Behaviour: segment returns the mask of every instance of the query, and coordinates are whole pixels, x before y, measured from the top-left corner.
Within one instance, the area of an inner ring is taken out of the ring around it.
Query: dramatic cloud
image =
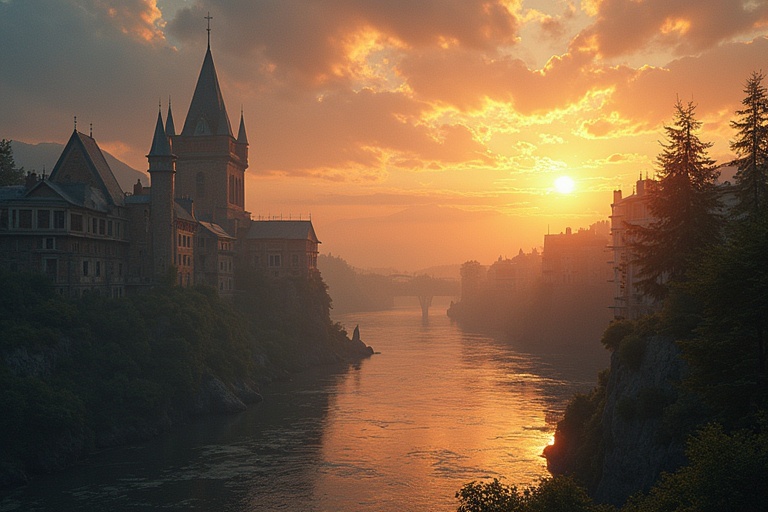
[[[452,242],[459,232],[471,231],[477,260],[494,253],[500,230],[508,229],[516,247],[538,245],[548,224],[555,230],[586,225],[607,215],[613,187],[630,188],[639,174],[652,171],[661,136],[677,98],[694,101],[714,158],[729,160],[730,119],[739,104],[744,81],[753,70],[767,67],[768,2],[747,0],[326,0],[317,3],[299,0],[0,0],[0,97],[3,101],[0,136],[28,142],[65,141],[77,116],[80,131],[91,129],[100,146],[143,171],[160,100],[164,111],[171,96],[177,125],[184,119],[206,47],[206,15],[211,13],[211,47],[232,123],[243,108],[250,144],[246,207],[257,215],[313,211],[325,249],[341,255],[359,251],[349,226],[366,226],[372,240],[380,254],[403,255],[405,241],[446,261],[403,263],[403,267],[456,262],[465,252]],[[567,198],[552,193],[554,178],[567,174],[577,182],[577,192]],[[418,211],[424,229],[435,228],[428,252],[426,238],[403,233],[415,228],[404,220]],[[384,237],[399,232],[402,243]],[[458,222],[455,212],[473,214]]]

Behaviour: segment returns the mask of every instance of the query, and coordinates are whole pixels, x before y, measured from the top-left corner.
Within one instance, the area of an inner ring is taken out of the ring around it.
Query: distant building
[[[545,235],[542,259],[542,278],[544,282],[556,285],[581,285],[607,282],[611,277],[611,268],[608,254],[609,234],[608,223],[604,221],[593,224],[589,229],[579,229],[576,233],[572,232],[571,228],[567,228],[565,233]]]
[[[243,253],[251,268],[262,271],[273,277],[296,276],[305,275],[316,270],[317,266],[318,247],[319,241],[310,220],[273,220],[269,221],[252,221],[243,239]]]
[[[646,227],[650,225],[654,218],[650,212],[648,202],[649,194],[656,186],[657,181],[641,178],[636,183],[634,194],[622,198],[622,190],[614,190],[614,198],[611,208],[611,243],[614,291],[614,300],[613,309],[615,318],[637,318],[653,311],[655,304],[653,300],[637,291],[636,284],[639,278],[637,265],[633,263],[634,255],[630,247],[632,240],[627,231],[628,225]]]
[[[640,293],[637,288],[639,277],[639,267],[634,262],[635,256],[631,249],[632,240],[628,232],[628,226],[633,225],[644,227],[650,226],[655,219],[650,210],[649,203],[650,196],[656,189],[658,181],[641,177],[636,182],[632,195],[623,197],[621,190],[615,190],[613,196],[612,211],[610,219],[611,231],[611,243],[614,291],[613,311],[615,317],[633,319],[654,312],[659,304],[651,298]],[[737,168],[733,163],[727,163],[718,168],[720,175],[717,182],[723,209],[727,211],[733,208],[737,201],[732,184]]]
[[[541,256],[535,248],[531,253],[525,254],[521,248],[518,255],[511,259],[507,258],[502,259],[501,256],[487,269],[487,287],[491,290],[498,290],[521,291],[526,289],[535,283],[541,275]]]
[[[209,45],[181,134],[176,133],[170,104],[165,124],[159,111],[147,159],[152,186],[144,187],[139,180],[130,193],[123,192],[93,137],[74,130],[50,176],[29,175],[24,186],[0,187],[0,269],[13,272],[34,272],[47,274],[63,296],[80,296],[86,293],[117,297],[167,280],[173,270],[180,287],[203,283],[213,286],[224,296],[235,291],[235,266],[257,261],[252,267],[274,276],[306,275],[316,270],[318,241],[311,221],[252,221],[244,203],[244,173],[248,166],[248,141],[242,112],[237,137],[232,133]]]

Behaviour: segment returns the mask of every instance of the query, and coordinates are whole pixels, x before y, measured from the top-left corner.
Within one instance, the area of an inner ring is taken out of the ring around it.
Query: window
[[[32,209],[23,209],[18,211],[18,227],[24,229],[32,229]]]
[[[50,210],[38,210],[37,215],[37,229],[49,229],[50,225]]]
[[[89,275],[89,262],[87,261],[83,261],[83,276],[87,276],[86,277]]]
[[[0,229],[7,229],[8,227],[8,222],[9,218],[7,209],[0,209]]]
[[[55,245],[55,238],[51,237],[48,237],[43,239],[43,249],[49,250],[53,250],[56,248]]]
[[[106,222],[104,219],[100,219],[99,222],[99,233],[100,235],[104,235],[106,232]]]
[[[292,266],[294,267],[298,267],[299,265],[299,255],[297,254],[293,254],[292,257]]]
[[[74,214],[70,214],[70,226],[71,230],[76,231],[83,232],[83,216],[79,214]]]
[[[113,234],[113,221],[109,220],[107,224],[107,234],[108,236],[112,236]]]
[[[65,228],[65,212],[61,210],[53,212],[53,229],[61,230]]]
[[[96,261],[95,264],[95,276],[97,277],[101,276],[101,263],[100,261]]]
[[[279,254],[270,254],[269,257],[269,267],[281,267],[281,255]]]
[[[196,176],[196,194],[198,199],[205,198],[205,174],[202,172],[198,172]]]

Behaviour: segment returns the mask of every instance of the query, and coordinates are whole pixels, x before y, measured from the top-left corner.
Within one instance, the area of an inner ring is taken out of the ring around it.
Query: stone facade
[[[177,285],[209,284],[223,295],[234,294],[236,265],[248,265],[271,276],[305,275],[316,270],[318,240],[310,221],[252,221],[245,208],[244,185],[248,159],[248,144],[242,112],[237,139],[232,133],[209,46],[182,132],[176,135],[170,105],[165,124],[159,112],[147,161],[152,187],[144,187],[139,181],[128,194],[121,189],[94,138],[74,130],[50,176],[29,175],[25,185],[0,188],[0,271],[46,273],[54,282],[57,290],[68,297],[90,293],[115,297],[168,280],[174,271]]]

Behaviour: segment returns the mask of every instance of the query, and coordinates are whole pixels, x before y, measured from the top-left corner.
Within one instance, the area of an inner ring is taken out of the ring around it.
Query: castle
[[[214,65],[209,39],[208,46],[186,119],[180,133],[176,133],[170,103],[165,124],[159,111],[147,158],[151,187],[144,187],[140,180],[129,193],[122,190],[92,135],[84,135],[75,128],[49,177],[29,174],[25,184],[0,188],[0,271],[43,273],[51,278],[59,294],[76,297],[88,293],[116,297],[166,281],[173,276],[179,286],[205,284],[215,287],[222,296],[231,295],[236,288],[235,268],[249,268],[273,277],[308,275],[316,271],[319,241],[310,220],[253,220],[245,207],[245,173],[248,166],[248,141],[242,111],[237,136],[233,133]]]

